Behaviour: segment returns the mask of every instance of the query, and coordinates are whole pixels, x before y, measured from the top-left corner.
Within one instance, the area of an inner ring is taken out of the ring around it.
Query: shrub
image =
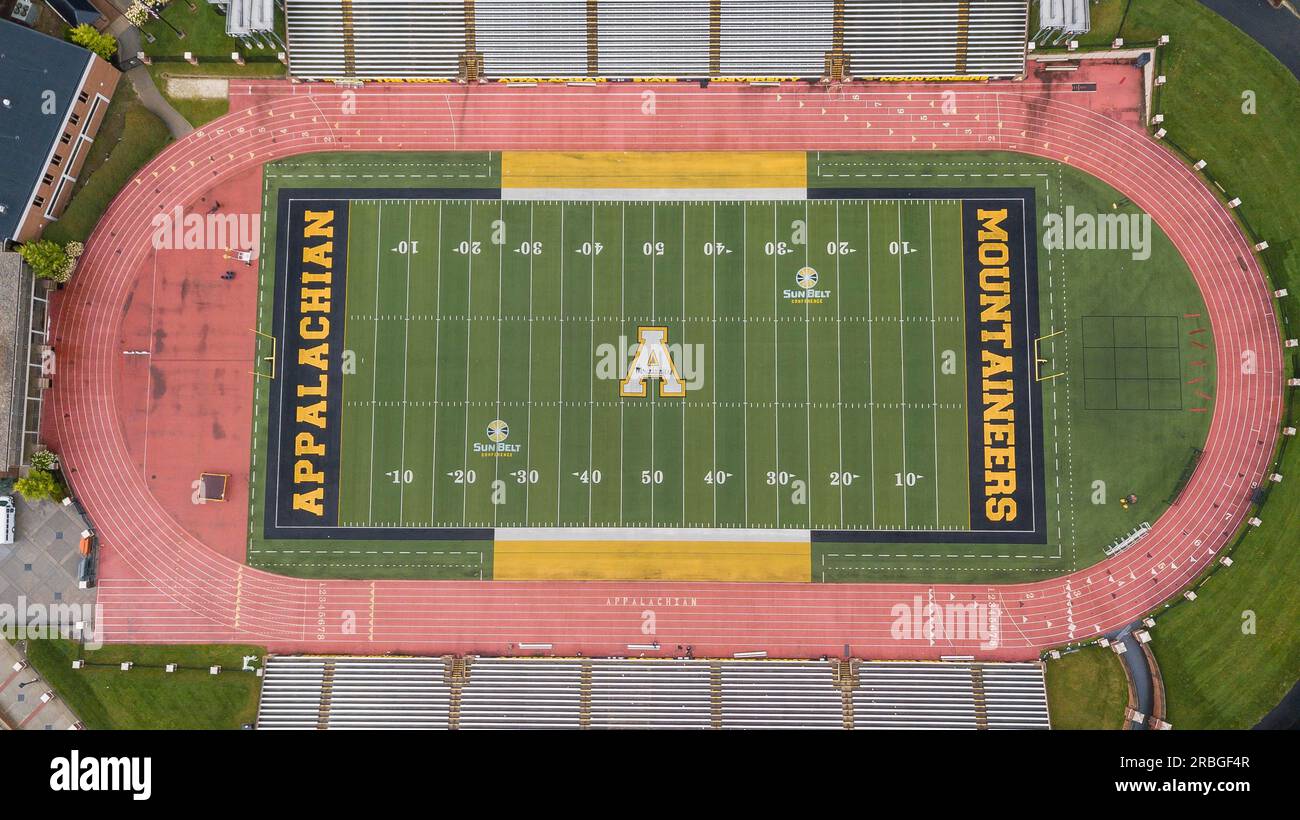
[[[46,278],[61,282],[67,280],[71,272],[71,260],[63,247],[50,240],[40,240],[24,243],[18,248],[18,252],[31,268],[36,278]]]
[[[117,41],[113,36],[106,33],[101,33],[89,24],[82,24],[68,30],[68,40],[94,53],[105,60],[110,60],[117,51],[118,47]]]
[[[34,468],[29,471],[27,476],[20,478],[14,482],[14,489],[29,501],[60,501],[65,495],[62,485],[49,470]]]
[[[58,468],[58,459],[57,454],[50,450],[44,449],[32,453],[30,461],[32,468],[44,471],[52,471]]]

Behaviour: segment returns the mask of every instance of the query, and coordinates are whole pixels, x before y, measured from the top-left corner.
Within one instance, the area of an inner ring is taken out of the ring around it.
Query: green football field
[[[970,526],[960,201],[583,202],[351,200],[348,221],[345,349],[355,353],[355,373],[344,372],[338,524],[353,527],[655,526],[910,530],[965,529]],[[659,397],[652,381],[644,399],[619,395],[642,326],[663,326],[687,395]],[[796,274],[815,270],[816,285],[802,287]],[[941,373],[944,350],[962,364]]]
[[[1071,168],[1015,155],[990,155],[809,154],[807,199],[685,201],[662,189],[650,201],[597,200],[569,194],[531,201],[504,193],[495,154],[421,154],[398,168],[390,154],[312,154],[266,166],[262,244],[277,260],[260,272],[248,556],[253,566],[303,576],[512,578],[497,564],[529,554],[518,539],[570,537],[552,527],[626,528],[585,534],[596,545],[686,526],[679,538],[765,538],[736,528],[812,530],[807,572],[813,580],[1003,580],[1063,572],[1097,561],[1106,545],[1159,514],[1176,492],[1203,439],[1213,400],[1214,342],[1187,267],[1157,228],[1147,262],[1118,250],[1038,249],[1024,274],[1036,286],[1037,324],[1017,339],[1020,373],[1043,371],[1040,397],[1016,417],[1041,417],[1041,435],[1032,447],[1042,526],[1032,537],[983,532],[977,520],[979,389],[972,294],[971,227],[962,210],[995,191],[1034,198],[1038,222],[1068,206],[1087,213],[1114,213],[1117,194]],[[267,362],[289,364],[309,348],[298,333],[303,216],[284,207],[293,198],[338,210],[337,281],[332,295],[327,422],[320,431],[328,458],[307,461],[325,471],[324,520],[284,517],[297,480],[295,419],[315,381],[292,369],[270,379]],[[687,395],[619,396],[641,328],[662,327]],[[1030,223],[1030,242],[1045,229]]]

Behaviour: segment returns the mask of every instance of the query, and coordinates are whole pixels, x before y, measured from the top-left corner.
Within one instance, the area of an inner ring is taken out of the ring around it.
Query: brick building
[[[90,147],[104,117],[120,75],[112,65],[80,47],[5,20],[0,20],[0,142],[6,157],[0,165],[0,243],[36,239],[49,223],[56,220],[68,203]]]

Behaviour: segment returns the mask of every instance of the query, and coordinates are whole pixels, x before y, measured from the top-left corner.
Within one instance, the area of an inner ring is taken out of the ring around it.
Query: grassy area
[[[159,71],[171,70],[172,74],[234,76],[284,76],[286,68],[277,58],[274,49],[246,52],[247,65],[239,66],[230,59],[231,52],[243,49],[242,44],[225,33],[226,16],[220,14],[205,0],[174,0],[162,13],[163,21],[152,20],[143,27],[143,31],[155,38],[153,43],[143,38],[142,48],[154,59],[153,73],[157,81]],[[275,30],[283,40],[284,34],[283,13],[278,13]],[[196,67],[183,61],[183,54],[189,51],[199,60]],[[179,37],[173,29],[184,32],[184,37]],[[190,1],[197,8],[191,12]]]
[[[141,104],[129,81],[123,78],[119,84],[82,170],[72,199],[62,216],[45,230],[43,237],[61,242],[73,240],[84,241],[114,197],[127,183],[134,174],[171,140],[165,124]]]
[[[1243,198],[1240,213],[1271,246],[1264,257],[1278,285],[1300,293],[1300,251],[1294,238],[1300,233],[1300,167],[1294,159],[1300,155],[1300,84],[1280,63],[1246,35],[1203,6],[1169,0],[1134,0],[1121,35],[1130,40],[1152,39],[1165,32],[1172,40],[1160,69],[1169,77],[1157,108],[1166,114],[1169,136],[1193,156],[1207,158],[1209,170],[1231,195]],[[1300,516],[1300,487],[1293,481],[1279,485],[1260,514],[1265,526],[1249,534],[1234,556],[1237,565],[1215,576],[1203,589],[1198,603],[1179,607],[1163,618],[1153,646],[1167,686],[1169,721],[1179,728],[1248,728],[1279,701],[1300,674],[1300,591],[1300,571],[1294,557],[1300,538],[1294,523]],[[1300,314],[1300,301],[1283,300],[1286,336],[1294,336]],[[1279,472],[1292,476],[1300,475],[1300,447],[1290,447]],[[1259,621],[1257,635],[1242,633],[1243,614],[1249,609]],[[1243,92],[1253,91],[1258,113],[1243,113]]]
[[[1127,0],[1101,0],[1101,2],[1094,2],[1091,9],[1091,31],[1077,38],[1082,50],[1109,47],[1119,29]],[[1030,6],[1030,21],[1029,30],[1031,34],[1038,30],[1039,22],[1039,5],[1033,2]],[[1064,39],[1058,46],[1050,46],[1049,48],[1066,48]]]
[[[259,647],[198,645],[191,646],[121,645],[109,646],[85,653],[77,642],[46,640],[28,642],[27,658],[89,729],[237,729],[255,719],[261,680],[250,672],[241,671],[243,656],[265,657],[265,650]],[[87,669],[73,670],[71,662],[79,657],[87,660]],[[162,670],[166,663],[178,663],[182,668],[171,674]],[[209,674],[210,665],[221,665],[224,671],[215,677]],[[129,660],[136,666],[128,672],[120,671],[120,663]]]
[[[1118,729],[1122,727],[1128,699],[1126,681],[1121,661],[1111,650],[1093,646],[1065,655],[1059,660],[1048,660],[1046,667],[1046,683],[1052,729]]]
[[[1087,41],[1103,45],[1118,34],[1130,42],[1152,41],[1167,33],[1172,43],[1162,50],[1160,69],[1168,78],[1155,107],[1165,115],[1169,138],[1192,156],[1208,160],[1208,172],[1244,204],[1237,211],[1271,246],[1263,255],[1275,285],[1300,293],[1300,251],[1294,238],[1300,233],[1300,167],[1293,159],[1300,155],[1300,84],[1276,59],[1241,31],[1200,4],[1171,0],[1133,0],[1121,30],[1118,25],[1127,0],[1104,0],[1093,7],[1094,30]],[[1215,575],[1203,588],[1198,602],[1180,605],[1162,616],[1153,647],[1167,686],[1169,720],[1178,728],[1248,728],[1279,701],[1300,674],[1300,592],[1300,570],[1293,557],[1300,542],[1294,523],[1300,516],[1300,486],[1292,480],[1275,488],[1260,515],[1265,525],[1249,533],[1234,554],[1236,565]],[[1300,299],[1280,301],[1285,336],[1294,336],[1300,314]],[[1300,447],[1292,446],[1279,469],[1287,476],[1300,475]],[[1244,634],[1241,627],[1247,610],[1257,618],[1257,634]],[[1244,93],[1253,91],[1256,113],[1243,112]]]
[[[173,107],[188,121],[197,128],[226,114],[229,110],[229,102],[228,98],[203,99],[181,98],[167,94],[164,90],[164,96]],[[165,80],[156,80],[162,90]]]
[[[1156,234],[1150,260],[1136,262],[1127,251],[1055,251],[1040,257],[1040,281],[1047,287],[1047,271],[1069,269],[1071,276],[1051,279],[1056,304],[1069,304],[1071,330],[1069,345],[1045,344],[1053,368],[1074,374],[1076,389],[1069,394],[1059,381],[1043,387],[1044,416],[1053,419],[1057,411],[1081,443],[1073,468],[1059,458],[1054,428],[1048,427],[1044,444],[1047,486],[1054,486],[1056,471],[1061,463],[1061,484],[1068,488],[1059,503],[1069,505],[1062,526],[1052,527],[1047,545],[1016,546],[1015,552],[995,545],[976,552],[964,544],[915,544],[915,549],[926,551],[921,560],[892,549],[849,547],[821,541],[814,548],[814,579],[828,581],[882,580],[933,580],[939,566],[945,580],[1002,581],[1021,572],[1067,572],[1102,560],[1102,547],[1145,520],[1155,520],[1170,495],[1193,447],[1203,442],[1209,421],[1206,415],[1182,411],[1199,403],[1191,386],[1184,386],[1172,409],[1113,410],[1114,396],[1109,403],[1090,400],[1097,383],[1114,388],[1098,365],[1113,366],[1110,360],[1085,363],[1085,352],[1096,353],[1103,343],[1089,334],[1095,318],[1121,313],[1143,319],[1148,314],[1167,327],[1167,343],[1181,349],[1182,366],[1172,356],[1166,381],[1177,391],[1183,375],[1192,376],[1190,360],[1204,357],[1190,347],[1188,334],[1196,321],[1184,317],[1204,313],[1204,305],[1184,262],[1164,234]],[[719,437],[720,445],[712,446],[712,424],[708,405],[691,404],[684,432],[680,415],[660,423],[654,445],[646,442],[646,452],[622,459],[617,454],[640,445],[619,438],[618,424],[610,422],[602,428],[601,417],[625,405],[628,412],[639,412],[635,400],[594,407],[591,421],[580,411],[577,423],[568,412],[564,417],[566,449],[575,451],[575,464],[557,470],[546,463],[557,456],[553,445],[545,448],[540,442],[556,440],[555,422],[538,411],[521,415],[505,388],[501,394],[507,400],[504,418],[511,425],[511,440],[525,443],[516,460],[541,473],[536,481],[521,491],[516,486],[494,511],[486,507],[489,482],[458,484],[455,477],[431,468],[427,456],[434,444],[418,442],[414,434],[403,436],[404,429],[423,431],[420,436],[451,423],[459,426],[454,434],[437,436],[437,442],[451,449],[438,456],[440,465],[478,466],[478,478],[493,476],[474,456],[465,456],[469,441],[475,441],[493,416],[491,402],[474,411],[467,428],[464,415],[439,415],[418,398],[408,411],[425,413],[429,418],[403,426],[404,377],[400,367],[386,371],[396,380],[394,396],[374,437],[359,434],[372,428],[367,417],[359,425],[351,415],[344,421],[343,463],[375,482],[373,487],[350,472],[342,480],[340,521],[364,523],[373,510],[383,521],[429,521],[430,502],[441,525],[465,516],[463,522],[540,520],[541,516],[558,514],[602,524],[608,515],[637,515],[637,504],[646,504],[640,514],[662,519],[685,510],[689,521],[761,521],[764,525],[779,525],[771,485],[764,486],[764,471],[772,469],[776,431],[755,433],[765,416],[754,409],[725,416],[719,427],[750,430],[744,441]],[[959,481],[947,485],[941,498],[911,492],[912,512],[900,507],[898,442],[905,440],[908,447],[934,447],[926,438],[938,438],[928,418],[920,424],[908,423],[906,440],[896,426],[899,414],[877,406],[870,414],[860,406],[844,410],[844,427],[870,431],[841,451],[835,405],[839,397],[851,403],[872,395],[849,373],[838,391],[836,368],[809,373],[806,379],[804,357],[835,363],[838,340],[833,333],[794,339],[792,347],[799,355],[782,365],[795,374],[782,389],[781,398],[788,398],[791,390],[811,390],[813,395],[826,397],[817,410],[800,410],[794,423],[781,422],[782,463],[797,465],[800,473],[815,476],[807,510],[791,506],[782,494],[784,522],[810,520],[822,527],[842,521],[852,527],[887,521],[891,526],[925,526],[926,516],[950,515],[954,500],[965,499],[964,461],[938,463],[933,449],[910,461],[933,466],[924,472],[943,481],[955,474]],[[864,180],[909,171],[909,186],[981,185],[980,163],[997,163],[1003,171],[1019,171],[1016,184],[1037,188],[1041,209],[1058,211],[1068,203],[1082,212],[1108,211],[1121,198],[1113,189],[1070,167],[1010,154],[818,154],[818,162],[828,163],[838,173],[857,172]],[[412,576],[455,569],[454,577],[479,577],[479,558],[475,549],[466,558],[466,545],[403,540],[400,547],[373,543],[363,554],[355,545],[264,541],[255,532],[250,547],[249,562],[281,573],[326,575],[331,564],[335,571],[364,577],[382,566],[382,572],[400,574],[404,567]],[[660,283],[667,293],[679,294],[694,315],[689,331],[708,338],[712,300],[707,256],[700,237],[691,235],[691,226],[713,224],[708,212],[684,219],[687,241],[683,241],[681,210],[666,221],[661,213],[659,240],[665,242],[665,255],[680,252],[685,266],[700,266],[703,274],[686,276],[685,286],[663,283],[671,272],[659,270]],[[374,163],[374,173],[388,171],[391,155],[326,154],[302,156],[267,167],[268,194],[278,185],[337,184],[340,179],[361,175]],[[867,305],[859,303],[870,287],[878,290],[889,281],[879,275],[869,278],[868,252],[838,265],[823,254],[824,240],[809,243],[808,262],[820,270],[831,291],[844,294],[840,310],[851,317],[866,312]],[[371,277],[359,292],[374,300],[375,226],[382,222],[384,230],[405,230],[406,208],[377,220],[375,214],[358,207],[351,220],[349,243],[367,256],[349,267],[349,290]],[[741,249],[740,259],[764,259],[764,225],[772,225],[770,216],[744,230],[740,214],[723,205],[717,211],[717,236],[726,246]],[[592,262],[571,249],[547,262],[548,267],[533,266],[537,282],[554,280],[546,289],[571,295],[591,279]],[[497,396],[496,367],[491,364],[497,350],[497,330],[472,330],[475,355],[484,356],[485,367],[468,382],[486,401]],[[555,248],[559,238],[546,233],[593,218],[588,208],[572,208],[564,222],[544,206],[536,209],[532,236],[538,242]],[[718,291],[733,286],[737,301],[746,294],[772,294],[771,261],[746,289],[738,265],[717,274]],[[621,219],[619,213],[602,207],[593,236],[608,248],[618,248],[618,225],[627,224],[630,237],[645,215],[636,213]],[[873,233],[865,221],[879,222],[904,209],[897,206],[858,211],[848,207],[843,215],[843,234],[847,237],[866,237]],[[619,315],[620,278],[604,276],[609,259],[619,260],[618,252],[601,258],[594,305],[610,304],[602,316]],[[908,388],[909,395],[933,389],[936,377],[930,372],[930,336],[909,343],[908,350],[925,352],[922,361],[909,360],[907,370],[921,373],[920,383]],[[934,242],[943,253],[954,245],[942,242],[942,233],[925,230],[926,213],[908,216],[906,231],[920,249]],[[663,474],[663,484],[678,492],[660,491],[656,500],[638,474],[651,460],[649,446],[660,448],[656,463]],[[508,344],[503,337],[502,347],[523,360],[505,369],[529,371],[529,357],[536,351],[561,348],[558,339],[554,345]],[[451,342],[447,329],[440,335],[422,327],[420,333],[429,333],[427,344],[410,344],[411,353],[465,342],[464,329]],[[583,444],[589,435],[572,425],[592,423],[596,439],[615,442],[607,451],[589,453],[568,443],[573,439]],[[425,247],[435,246],[435,239],[427,235],[438,222],[418,205],[413,236],[426,238]],[[444,158],[415,154],[404,155],[406,168],[423,166],[428,175],[437,176]],[[465,298],[447,288],[424,294],[413,290],[410,305],[419,305],[419,299],[430,299],[428,309],[416,313],[433,313],[438,299]],[[814,233],[838,223],[826,216],[831,204],[799,209],[801,217],[812,215]],[[471,304],[497,304],[496,280],[479,280]],[[852,486],[838,490],[824,478],[837,467],[843,451],[843,469],[855,473]],[[568,385],[565,396],[604,396],[605,383]],[[730,479],[724,488],[710,487],[701,477],[709,473],[715,457]],[[721,375],[705,375],[699,389],[742,392]],[[578,345],[564,359],[586,358],[590,337],[584,332],[564,343]],[[519,313],[529,312],[526,287],[521,296],[511,293],[502,309]],[[604,482],[584,493],[580,474],[587,469],[602,469]],[[597,322],[595,343],[615,339],[618,329],[608,319]],[[378,472],[401,462],[412,472],[403,485]],[[521,214],[509,205],[500,217],[529,231],[529,210]],[[1109,504],[1092,503],[1093,481],[1104,480],[1110,489]],[[368,378],[372,364],[368,342],[358,357],[365,367],[358,369],[356,378]],[[564,307],[565,316],[577,317],[586,328],[581,307],[590,303],[581,299]],[[898,346],[883,359],[882,373],[900,367]],[[875,305],[887,305],[889,297],[898,302],[899,287],[896,280],[891,293],[876,293]],[[1053,321],[1048,295],[1039,297],[1044,327]],[[1118,495],[1136,493],[1142,499],[1139,505],[1120,508]],[[802,423],[810,415],[818,446],[809,458],[810,436]],[[446,231],[458,237],[470,230],[458,221],[454,226],[448,218]],[[275,212],[268,212],[263,224],[267,236],[274,236]],[[879,402],[887,386],[882,377],[870,388]],[[754,359],[772,349],[771,336],[749,356]],[[493,221],[484,214],[472,221],[480,233]],[[404,280],[404,267],[383,279],[398,285]],[[442,265],[449,268],[459,260],[454,244]],[[518,262],[518,254],[504,256],[507,276]],[[774,308],[767,303],[750,305],[756,317]],[[532,373],[554,372],[555,363],[533,366]],[[746,342],[739,323],[733,344],[737,350]],[[535,387],[533,394],[555,389],[553,379]],[[959,263],[940,265],[938,276],[959,269]],[[627,256],[634,259],[643,253],[639,238]],[[1196,370],[1194,374],[1214,379],[1213,366]],[[861,249],[877,253],[889,247],[862,243]],[[353,336],[367,341],[375,336],[373,327]],[[874,352],[864,348],[852,355],[880,355],[880,338]],[[492,252],[487,238],[478,235],[485,257]],[[940,448],[944,453],[966,447],[964,441]],[[847,290],[835,284],[841,274],[853,285]],[[400,458],[402,449],[413,444],[411,459]],[[426,173],[412,173],[410,184],[419,184]],[[949,415],[937,424],[947,429],[966,429],[948,424]],[[373,385],[362,381],[360,392],[369,396]],[[390,313],[405,311],[405,301],[398,302]],[[264,298],[269,298],[274,281],[268,278]],[[465,384],[464,375],[451,377],[451,384]],[[682,436],[693,442],[681,454]],[[881,259],[876,259],[876,271],[888,269]],[[678,316],[679,308],[667,308],[666,316]],[[267,413],[259,393],[258,413]],[[958,305],[947,310],[956,316],[963,309]],[[883,233],[896,235],[897,222]],[[631,424],[642,424],[640,417],[628,416]],[[876,312],[889,313],[897,309],[876,307]],[[253,482],[266,481],[259,469]],[[429,373],[427,367],[412,368],[412,372]],[[749,217],[758,213],[758,205],[751,206]],[[255,511],[254,520],[262,519],[263,510]],[[929,276],[917,277],[916,282],[929,282]],[[263,492],[254,493],[259,500],[269,497]],[[380,395],[390,388],[380,382]],[[504,566],[497,560],[491,562],[497,570]],[[416,378],[409,383],[427,388]],[[747,446],[748,453],[738,453],[737,448]],[[396,242],[379,242],[386,249]],[[1098,378],[1083,379],[1085,371]],[[621,459],[626,476],[618,472]],[[577,504],[579,509],[567,509],[566,504]],[[813,182],[826,179],[814,173]],[[635,328],[622,329],[630,337]],[[928,303],[914,309],[930,310]],[[733,368],[742,378],[744,369]],[[1058,503],[1054,494],[1047,503]]]
[[[244,49],[241,43],[225,34],[226,17],[218,13],[215,8],[202,0],[192,0],[196,10],[190,10],[190,0],[176,0],[163,11],[163,21],[151,21],[142,28],[146,33],[155,38],[153,42],[144,41],[143,49],[155,60],[149,71],[159,89],[171,105],[195,127],[201,126],[227,113],[229,108],[228,99],[183,99],[168,94],[166,88],[168,76],[284,76],[286,69],[273,50],[245,51],[246,64],[240,67],[231,60],[231,52]],[[189,65],[182,57],[188,50],[198,59],[198,65]],[[284,35],[283,14],[277,16],[276,29],[282,40]],[[185,33],[180,38],[174,29]]]

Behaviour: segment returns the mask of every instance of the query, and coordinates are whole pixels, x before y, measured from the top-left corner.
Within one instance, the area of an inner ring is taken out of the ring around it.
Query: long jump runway
[[[58,385],[46,404],[44,426],[101,538],[100,631],[111,642],[246,642],[286,651],[504,654],[529,650],[596,655],[674,654],[676,645],[690,645],[698,657],[756,650],[786,657],[850,654],[875,658],[929,658],[954,654],[1003,659],[1036,657],[1042,648],[1090,637],[1128,622],[1175,594],[1210,561],[1239,524],[1273,451],[1281,411],[1282,361],[1270,294],[1249,242],[1199,177],[1140,129],[1137,72],[1106,65],[1080,70],[1099,82],[1099,94],[1073,94],[1045,80],[962,87],[854,85],[851,90],[805,86],[765,88],[617,85],[592,88],[415,86],[347,88],[273,81],[231,83],[232,113],[171,146],[142,170],[113,202],[90,239],[77,276],[57,298],[54,326],[60,358]],[[1040,582],[1000,586],[851,584],[315,581],[269,575],[224,557],[190,534],[152,493],[131,456],[119,407],[122,316],[150,247],[150,215],[196,200],[217,185],[257,174],[262,163],[300,153],[327,150],[506,150],[1010,150],[1068,163],[1114,186],[1155,219],[1184,256],[1205,298],[1221,361],[1232,362],[1251,350],[1258,358],[1257,376],[1223,367],[1205,454],[1182,495],[1137,548],[1074,574]],[[973,602],[998,614],[991,637],[953,637],[938,628],[944,609]]]

